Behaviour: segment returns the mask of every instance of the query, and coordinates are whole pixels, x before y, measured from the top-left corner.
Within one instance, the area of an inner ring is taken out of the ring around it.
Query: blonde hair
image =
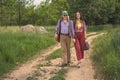
[[[69,16],[67,16],[67,20],[70,20]],[[63,16],[61,16],[61,20],[63,20]]]

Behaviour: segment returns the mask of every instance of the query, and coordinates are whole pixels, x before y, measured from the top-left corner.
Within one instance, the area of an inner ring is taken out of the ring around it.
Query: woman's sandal
[[[75,67],[80,68],[80,63],[82,62],[78,62],[77,66]]]
[[[80,68],[80,66],[78,65],[75,67]]]

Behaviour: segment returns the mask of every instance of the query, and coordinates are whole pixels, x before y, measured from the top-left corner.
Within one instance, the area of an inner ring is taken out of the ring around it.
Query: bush
[[[106,80],[120,80],[120,76],[119,78],[120,72],[120,53],[119,55],[120,51],[120,28],[116,28],[118,29],[113,29],[111,30],[105,35],[96,39],[94,44],[93,51],[94,54],[92,55],[92,59],[94,63],[96,70],[96,74],[97,78]]]
[[[87,26],[88,33],[89,32],[96,32],[105,30],[109,30],[113,28],[113,26],[109,24],[105,24],[107,25],[99,25]]]

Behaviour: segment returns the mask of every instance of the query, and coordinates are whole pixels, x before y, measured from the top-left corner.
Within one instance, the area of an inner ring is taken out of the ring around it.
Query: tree
[[[24,0],[0,0],[0,25],[2,26],[7,25],[5,26],[10,25],[14,25],[23,24],[21,23],[22,21],[22,17],[24,14],[27,7],[25,6],[29,5],[30,7],[30,2],[34,1],[32,0],[28,0],[30,1]]]
[[[120,24],[120,0],[46,0],[40,3],[41,4],[37,7],[36,8],[34,4],[33,6],[33,1],[35,0],[0,0],[0,25],[20,25],[30,24],[37,25],[54,25],[56,24],[58,19],[60,19],[61,13],[62,11],[67,10],[69,14],[70,18],[70,19],[74,19],[74,13],[77,13],[75,12],[80,11],[83,15],[84,18],[87,23],[87,24],[92,25],[90,24],[94,25],[105,24],[109,23],[116,24]]]
[[[89,24],[104,24],[108,23],[109,20],[115,11],[116,7],[116,5],[118,2],[118,0],[72,0],[74,1],[68,0],[70,7],[70,9],[69,10],[72,15],[76,12],[79,11],[83,13],[84,17],[84,18],[87,22]]]

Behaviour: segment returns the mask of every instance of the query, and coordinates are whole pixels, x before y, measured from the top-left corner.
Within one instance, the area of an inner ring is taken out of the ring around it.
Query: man
[[[60,34],[60,41],[62,52],[62,62],[61,67],[67,66],[70,62],[71,52],[70,54],[70,50],[71,36],[72,38],[72,39],[75,43],[75,38],[74,40],[75,35],[73,23],[73,21],[69,20],[68,12],[67,11],[63,11],[62,13],[62,17],[61,18],[58,22],[57,25],[55,32],[55,38],[59,36],[57,35]]]

